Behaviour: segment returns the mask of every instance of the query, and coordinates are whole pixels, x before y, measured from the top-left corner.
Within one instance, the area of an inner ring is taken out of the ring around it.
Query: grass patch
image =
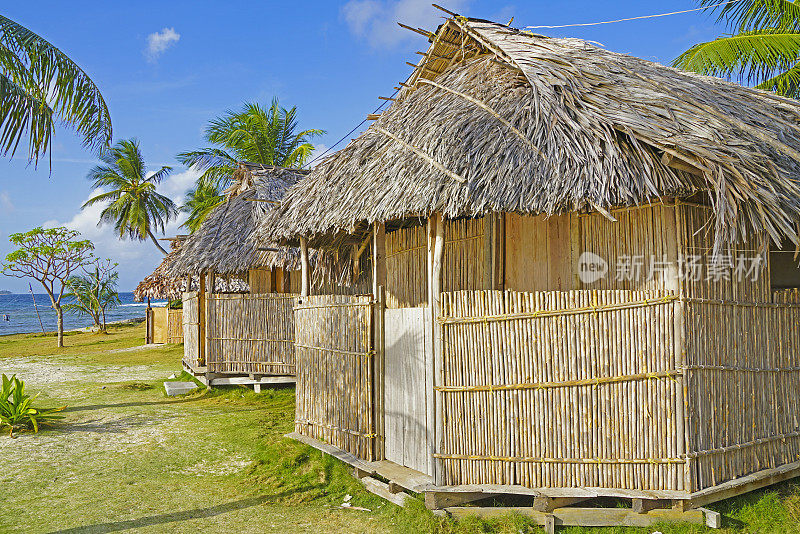
[[[51,532],[70,528],[74,532],[198,532],[383,532],[449,534],[521,534],[543,531],[521,515],[510,514],[488,521],[473,518],[456,521],[431,514],[418,496],[405,510],[369,494],[350,473],[350,467],[312,448],[282,437],[294,429],[294,387],[278,387],[255,394],[251,389],[237,386],[209,390],[187,373],[180,371],[181,346],[166,346],[135,351],[109,352],[143,345],[144,326],[112,326],[106,336],[79,332],[69,336],[65,349],[56,349],[52,337],[21,335],[0,337],[0,369],[19,367],[31,376],[28,387],[49,405],[68,405],[59,427],[11,440],[0,435],[3,464],[0,481],[4,494],[16,496],[0,505],[0,531]],[[792,482],[710,506],[725,515],[724,533],[787,533],[800,531],[800,488]],[[562,529],[565,534],[641,533],[688,534],[706,532],[705,526],[661,525],[656,528]],[[176,381],[194,381],[199,389],[180,398],[165,397],[162,384],[174,372]],[[348,494],[353,506],[368,508],[369,512],[340,508]]]

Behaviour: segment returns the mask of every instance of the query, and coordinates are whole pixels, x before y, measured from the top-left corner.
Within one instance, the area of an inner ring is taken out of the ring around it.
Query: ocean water
[[[23,294],[0,295],[0,335],[20,333],[41,332],[41,327],[34,308],[33,301],[30,293]],[[107,322],[131,319],[145,316],[146,302],[140,303],[134,302],[132,292],[119,293],[121,303],[115,307],[107,309],[106,318]],[[56,312],[51,308],[49,297],[45,294],[36,293],[35,299],[45,331],[56,331]],[[85,327],[93,324],[91,318],[81,315],[74,314],[64,311],[64,326],[65,330]],[[153,307],[166,305],[164,301],[150,302]],[[62,299],[63,304],[67,299]]]

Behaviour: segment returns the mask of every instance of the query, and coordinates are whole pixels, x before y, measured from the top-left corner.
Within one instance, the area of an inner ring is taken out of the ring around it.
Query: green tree
[[[256,103],[246,103],[240,111],[229,111],[210,122],[205,131],[205,140],[215,146],[178,154],[177,159],[184,165],[196,168],[204,173],[200,179],[224,187],[228,185],[240,162],[245,162],[286,167],[296,167],[304,165],[315,147],[309,142],[311,138],[323,134],[324,130],[314,129],[298,131],[297,108],[287,109],[279,105],[278,99],[274,99],[269,108],[264,108]]]
[[[100,332],[106,332],[106,310],[117,305],[120,301],[116,287],[119,275],[114,269],[118,266],[109,259],[103,260],[95,259],[93,263],[84,268],[85,274],[72,276],[67,281],[68,292],[64,295],[71,301],[63,306],[66,311],[83,315],[90,317]]]
[[[39,281],[45,290],[57,315],[57,347],[63,347],[63,311],[61,303],[69,278],[90,261],[94,245],[88,240],[79,240],[80,232],[62,227],[47,229],[38,227],[28,232],[11,234],[9,240],[17,249],[8,254],[0,272],[5,275],[20,278],[32,278]]]
[[[27,138],[29,160],[38,162],[39,157],[49,150],[56,121],[72,128],[81,136],[85,147],[94,149],[108,146],[112,137],[112,126],[108,109],[99,90],[85,72],[60,50],[32,31],[5,17],[0,15],[0,154],[13,156],[22,140]]]
[[[160,251],[166,255],[167,251],[159,244],[153,232],[158,231],[163,233],[166,224],[177,215],[177,208],[172,200],[156,191],[156,187],[173,169],[166,165],[148,177],[144,160],[137,140],[129,139],[120,141],[100,155],[101,164],[91,169],[87,177],[93,181],[93,187],[102,191],[84,203],[83,208],[99,203],[107,204],[101,213],[98,225],[112,222],[120,239],[128,238],[143,241],[149,237]]]
[[[200,179],[197,182],[194,188],[189,191],[185,203],[179,210],[188,214],[188,218],[182,226],[188,229],[191,233],[195,232],[205,218],[211,211],[225,199],[224,195],[219,191],[219,187],[215,183]]]
[[[698,43],[674,60],[673,66],[703,74],[730,78],[790,97],[800,97],[800,2],[781,0],[747,0],[719,5],[718,0],[700,0],[700,4],[719,13],[719,21],[725,21],[732,33],[708,42]]]

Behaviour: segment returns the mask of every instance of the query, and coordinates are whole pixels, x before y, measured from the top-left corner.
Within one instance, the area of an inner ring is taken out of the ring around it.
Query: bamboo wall
[[[386,258],[387,268],[386,307],[391,308],[419,307],[427,305],[427,270],[428,266],[427,233],[427,225],[415,225],[410,227],[400,229],[386,233]],[[443,265],[443,291],[455,291],[467,289],[482,289],[485,285],[485,231],[483,218],[445,220],[445,243]]]
[[[373,308],[371,296],[306,296],[295,308],[295,340],[297,369],[295,426],[298,433],[326,442],[366,460],[373,460],[376,429],[373,410],[374,351],[372,334]]]
[[[400,229],[386,233],[386,265],[387,269],[386,304],[388,308],[407,308],[427,305],[427,277],[428,261],[426,224]]]
[[[264,294],[274,292],[276,291],[274,276],[271,268],[257,268],[248,270],[248,283],[250,287],[250,292],[254,294]]]
[[[757,280],[737,281],[735,276],[714,281],[706,279],[684,281],[682,289],[686,297],[685,319],[686,369],[688,404],[687,420],[690,462],[689,476],[692,489],[701,489],[757,471],[796,461],[800,458],[800,323],[800,300],[798,290],[771,291],[768,263],[765,258]],[[704,265],[711,261],[713,231],[709,229],[710,209],[681,205],[680,214],[684,221],[679,238],[687,255],[700,256]],[[741,254],[750,258],[758,255],[758,240],[751,240],[748,244],[727,248],[722,253],[735,259]]]
[[[516,484],[532,487],[605,487],[639,489],[684,489],[683,433],[676,412],[679,382],[675,380],[675,295],[661,291],[578,291],[562,292],[467,291],[442,294],[442,368],[438,370],[437,404],[443,428],[435,454],[446,484]]]
[[[293,308],[298,299],[296,295],[277,293],[262,294],[209,294],[207,326],[208,346],[207,363],[209,372],[281,375],[291,375],[295,373],[294,360],[294,319]]]
[[[183,294],[182,300],[183,304],[182,314],[184,346],[184,351],[183,362],[192,368],[197,368],[201,366],[199,345],[200,341],[199,328],[198,301],[198,296],[197,292],[188,292]]]
[[[178,344],[183,343],[183,327],[182,320],[183,316],[182,309],[169,309],[167,313],[167,338],[166,343]]]
[[[678,257],[676,218],[676,207],[672,205],[653,205],[612,211],[616,223],[598,213],[578,216],[579,253],[591,252],[601,257],[608,263],[609,271],[604,278],[591,284],[582,284],[581,289],[646,290],[678,290],[675,282]],[[628,276],[627,264],[634,272],[641,257],[640,275],[633,272]],[[573,271],[578,269],[573,262]]]

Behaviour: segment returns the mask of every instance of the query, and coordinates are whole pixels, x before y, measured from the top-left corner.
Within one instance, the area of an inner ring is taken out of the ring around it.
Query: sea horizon
[[[50,332],[55,332],[57,328],[57,317],[55,311],[51,306],[49,297],[44,293],[34,293],[33,297],[29,293],[20,293],[0,294],[0,336],[16,334]],[[119,292],[120,304],[106,311],[106,322],[109,323],[140,318],[144,318],[147,302],[134,303],[133,292]],[[93,326],[93,321],[89,316],[75,314],[64,311],[64,331]],[[166,301],[151,301],[151,307],[162,307],[166,305]],[[61,305],[66,303],[64,298]],[[34,309],[34,297],[36,305]]]

